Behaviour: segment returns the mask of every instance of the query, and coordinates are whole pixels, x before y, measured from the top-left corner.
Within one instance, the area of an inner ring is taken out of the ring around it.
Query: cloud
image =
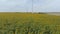
[[[20,11],[26,12],[26,11],[30,12],[28,11],[32,12],[32,0],[0,0],[0,11],[8,11],[6,12],[11,11],[11,12],[14,11],[19,11],[22,12]],[[60,1],[60,0],[33,0],[33,8],[34,12],[60,12],[60,3],[59,5]]]
[[[48,12],[48,11],[51,12],[60,12],[59,8],[60,10],[60,3],[59,5],[60,1],[60,0],[54,0],[54,1],[47,4],[48,5],[46,5],[42,7],[46,9],[43,9]]]
[[[21,9],[25,10],[24,9],[24,5],[26,4],[27,0],[0,0],[0,11],[23,11]]]

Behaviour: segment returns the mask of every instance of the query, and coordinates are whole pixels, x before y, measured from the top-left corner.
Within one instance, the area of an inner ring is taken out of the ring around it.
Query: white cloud
[[[0,11],[32,11],[32,0],[0,0]],[[60,3],[59,5],[60,1],[60,0],[33,0],[33,6],[34,12],[40,12],[38,11],[49,12],[53,12],[51,11],[56,12],[54,11],[60,12]]]
[[[21,11],[22,7],[24,10],[24,5],[26,4],[27,0],[0,0],[0,11],[17,11]],[[18,9],[19,9],[20,10],[18,10]]]
[[[42,9],[46,11],[49,12],[47,11],[52,12],[60,12],[59,8],[60,10],[60,3],[59,5],[60,1],[60,0],[53,0],[55,1],[51,2],[44,6],[41,6],[45,9]]]

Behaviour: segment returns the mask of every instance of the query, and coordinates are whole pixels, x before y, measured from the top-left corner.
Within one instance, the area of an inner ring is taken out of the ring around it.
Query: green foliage
[[[48,16],[46,17],[46,16],[44,16],[42,15],[42,16],[40,16],[38,19],[37,17],[29,16],[30,17],[24,18],[20,16],[20,17],[14,16],[12,19],[11,17],[5,17],[5,18],[0,17],[1,19],[0,19],[0,34],[57,34],[57,32],[58,30],[54,28],[57,28],[57,26],[55,27],[55,25],[58,25],[59,24],[59,21],[60,19],[58,19],[58,18],[56,19],[56,18],[54,19],[54,17],[52,19],[51,16]],[[50,23],[49,19],[51,20],[51,23],[52,23],[52,21],[55,22],[55,24],[53,24],[53,25],[52,24],[46,24],[46,21],[48,23],[49,22]],[[55,20],[57,20],[56,22]],[[58,33],[58,34],[60,34]],[[40,15],[40,14],[39,14]],[[47,17],[48,17],[48,18]],[[56,23],[57,23],[57,24]],[[51,26],[52,25],[52,26]]]

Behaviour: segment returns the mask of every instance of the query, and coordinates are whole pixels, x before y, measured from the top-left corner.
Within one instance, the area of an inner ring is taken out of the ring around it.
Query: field
[[[34,14],[30,13],[0,13],[0,34],[60,34],[60,16],[51,15],[45,14],[40,14],[32,13]]]

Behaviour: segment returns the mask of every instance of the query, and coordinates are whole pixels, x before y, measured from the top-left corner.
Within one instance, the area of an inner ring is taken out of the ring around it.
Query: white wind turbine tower
[[[37,9],[38,12],[39,9],[40,4],[39,6],[39,1],[40,0],[32,0],[32,13],[34,13]],[[38,3],[38,5],[35,7],[39,7],[36,9],[34,6],[34,2]]]
[[[31,0],[32,4],[31,2],[31,11],[30,11],[28,6],[25,7],[27,13],[28,12],[32,12],[32,14],[34,10],[33,9],[33,0]]]
[[[32,14],[34,10],[33,9],[33,0],[32,1]]]

